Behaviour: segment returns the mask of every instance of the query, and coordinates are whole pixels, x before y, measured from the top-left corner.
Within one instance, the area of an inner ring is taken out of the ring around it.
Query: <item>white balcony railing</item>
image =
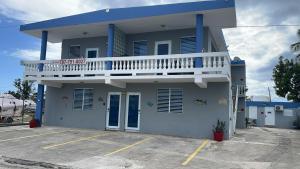
[[[150,75],[173,75],[178,73],[182,74],[192,74],[196,71],[205,74],[217,74],[230,75],[230,58],[227,52],[217,52],[213,53],[200,53],[186,54],[143,56],[121,57],[111,57],[87,59],[82,59],[56,60],[34,61],[21,61],[25,68],[25,78],[32,80],[39,80],[51,77],[52,78],[65,78],[77,76],[80,77],[101,76],[127,76]],[[203,67],[199,68],[195,68],[195,60],[200,57],[203,61]],[[108,70],[106,65],[109,61],[111,64],[111,70]],[[39,71],[39,66],[43,66],[43,71]]]

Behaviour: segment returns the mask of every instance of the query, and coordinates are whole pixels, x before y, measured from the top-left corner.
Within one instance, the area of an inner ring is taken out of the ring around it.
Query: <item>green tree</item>
[[[273,70],[273,78],[275,83],[275,87],[276,94],[282,97],[284,97],[295,102],[300,102],[300,66],[299,64],[295,64],[291,61],[287,59],[285,59],[281,56],[278,63]]]
[[[300,102],[300,64],[295,64],[293,67],[293,72],[291,80],[291,88],[290,92],[288,96],[290,97],[290,100],[293,100],[297,102]]]
[[[288,94],[289,88],[289,80],[287,80],[291,78],[291,76],[288,69],[287,69],[289,62],[288,60],[284,60],[283,56],[280,56],[279,58],[279,62],[275,67],[273,70],[273,77],[275,84],[276,87],[275,88],[276,94],[282,97],[286,97],[287,92]]]
[[[16,79],[14,82],[14,86],[15,86],[17,90],[16,93],[18,93],[20,96],[20,98],[23,102],[22,113],[22,124],[24,121],[24,114],[25,104],[25,100],[30,99],[30,97],[31,97],[35,90],[33,87],[34,83],[30,81],[23,81],[20,79]]]

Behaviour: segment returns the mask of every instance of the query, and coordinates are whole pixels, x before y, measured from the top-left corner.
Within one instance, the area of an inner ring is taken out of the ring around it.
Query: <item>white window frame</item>
[[[68,49],[68,57],[71,58],[70,53],[71,50],[69,49],[72,47],[80,47],[80,55],[81,55],[81,45],[70,45]],[[80,59],[81,57],[83,56],[79,56]]]
[[[168,51],[168,55],[172,54],[172,50],[171,52],[172,48],[172,41],[170,40],[166,40],[164,41],[156,41],[155,44],[155,55],[158,55],[158,45],[164,44],[168,44],[169,46]]]
[[[135,42],[147,42],[147,55],[144,56],[147,56],[148,54],[148,40],[135,40],[137,41],[133,41],[132,44],[133,48],[132,49],[132,56],[137,56],[135,55],[134,54],[134,46]]]
[[[184,100],[183,102],[184,98],[184,93],[183,95],[184,90],[183,88],[158,88],[157,91],[156,101],[157,103],[157,112],[162,113],[166,113],[179,114],[183,114],[184,110]],[[171,112],[171,90],[174,89],[172,90],[177,89],[183,90],[182,91],[182,111],[178,113]],[[168,103],[169,101],[168,106],[168,112],[159,112],[158,109],[158,90],[161,89],[167,89],[169,92],[169,94]]]
[[[99,48],[86,48],[85,58],[88,58],[88,52],[91,51],[96,51],[97,52],[96,57],[97,58],[99,58]]]
[[[84,102],[85,100],[84,101],[85,97],[85,92],[83,92],[83,95],[82,100],[83,98],[82,102],[81,109],[76,109],[74,108],[75,94],[75,90],[95,90],[92,88],[75,88],[73,91],[73,110],[78,110],[78,111],[82,110],[80,111],[92,110],[94,106],[94,102],[91,109],[84,109]],[[93,103],[94,101],[94,94],[93,96]]]

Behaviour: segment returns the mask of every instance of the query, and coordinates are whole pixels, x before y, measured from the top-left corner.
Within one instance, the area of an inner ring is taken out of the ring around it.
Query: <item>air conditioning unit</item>
[[[283,111],[284,110],[283,105],[275,105],[275,111]]]

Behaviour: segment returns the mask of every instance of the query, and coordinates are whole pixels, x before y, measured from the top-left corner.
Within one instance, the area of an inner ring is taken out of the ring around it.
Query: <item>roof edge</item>
[[[123,8],[106,9],[85,13],[69,16],[48,20],[28,24],[20,25],[20,31],[39,30],[37,29],[45,30],[57,27],[71,26],[78,25],[97,23],[106,22],[111,22],[123,20],[134,19],[149,17],[176,14],[192,12],[211,10],[227,8],[235,8],[235,0],[216,0],[212,1],[202,1],[183,3],[169,4],[150,6],[146,6]]]

